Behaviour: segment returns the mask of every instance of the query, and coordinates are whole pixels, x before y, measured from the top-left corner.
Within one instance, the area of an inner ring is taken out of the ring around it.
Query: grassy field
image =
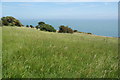
[[[0,25],[0,80],[2,77],[2,29]]]
[[[117,78],[118,76],[118,39],[116,38],[103,37],[91,35],[75,33],[73,34],[57,33],[49,32],[45,32],[34,29],[28,28],[7,27],[3,27],[3,34],[2,38],[3,42],[3,70],[3,75],[1,75],[5,78]]]

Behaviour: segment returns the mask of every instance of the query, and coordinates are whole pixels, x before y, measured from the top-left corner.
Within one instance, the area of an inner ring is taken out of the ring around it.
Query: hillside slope
[[[6,78],[10,77],[15,78],[114,78],[118,77],[118,71],[117,73],[118,65],[118,52],[117,54],[118,48],[117,43],[117,38],[112,38],[95,36],[91,35],[81,34],[74,33],[76,34],[55,33],[49,32],[45,32],[34,29],[29,28],[7,27],[3,27],[3,47],[3,77]]]
[[[0,80],[2,77],[2,29],[0,25]]]

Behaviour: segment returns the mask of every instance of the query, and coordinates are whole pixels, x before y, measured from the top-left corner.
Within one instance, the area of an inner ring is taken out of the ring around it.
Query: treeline
[[[56,28],[55,30],[54,27],[51,25],[47,24],[44,22],[38,22],[38,25],[34,27],[37,29],[40,29],[42,31],[55,32],[56,32]],[[70,28],[67,26],[62,25],[59,27],[59,31],[57,32],[62,33],[73,33],[74,31]],[[35,28],[31,25],[26,25],[26,27]]]
[[[5,16],[7,17],[2,17],[1,20],[3,26],[16,26],[20,27],[24,26],[20,21],[15,18],[11,16]],[[34,28],[39,29],[42,31],[55,32],[56,32],[56,29],[51,25],[47,24],[44,22],[38,22],[38,25],[36,26],[30,25],[26,25],[26,27]],[[80,31],[74,30],[72,29],[67,26],[62,25],[59,27],[59,31],[57,32],[62,33],[74,33],[72,32],[85,33],[83,32],[78,32]],[[90,34],[92,33],[88,33],[86,34]]]

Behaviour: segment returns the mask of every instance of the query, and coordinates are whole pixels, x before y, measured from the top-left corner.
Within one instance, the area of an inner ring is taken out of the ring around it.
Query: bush
[[[36,29],[39,29],[39,26],[36,26]]]
[[[91,33],[86,33],[89,34],[93,34]]]
[[[31,25],[30,26],[31,28],[35,28]]]
[[[45,22],[38,22],[38,26],[39,25],[45,24]]]
[[[84,32],[77,32],[80,33],[86,33]]]
[[[0,20],[0,27],[2,27],[2,20]]]
[[[76,30],[74,30],[74,32],[79,32]]]
[[[55,28],[48,24],[45,24],[45,22],[38,22],[38,26],[37,24],[36,29],[39,29],[43,31],[56,32],[56,30],[54,29]]]
[[[26,27],[29,27],[29,25],[26,25]]]
[[[73,30],[67,26],[61,25],[59,28],[59,33],[73,33]]]
[[[1,19],[2,21],[2,25],[5,26],[22,26],[21,22],[13,17],[11,16],[5,16],[7,17],[2,17]]]
[[[40,30],[44,31],[55,32],[57,31],[54,29],[55,28],[48,24],[43,24],[41,25],[40,26]]]

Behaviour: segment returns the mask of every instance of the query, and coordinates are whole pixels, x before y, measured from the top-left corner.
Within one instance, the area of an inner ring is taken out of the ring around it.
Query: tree
[[[6,18],[7,17],[3,17],[1,18],[2,22],[2,25],[8,26],[9,24],[9,23]]]
[[[54,29],[55,28],[51,26],[53,25],[45,24],[45,22],[38,22],[38,26],[37,24],[36,29],[39,29],[43,31],[56,32],[56,30]]]
[[[36,26],[36,29],[39,29],[39,26]]]
[[[0,20],[0,27],[2,27],[2,20]]]
[[[61,25],[59,28],[59,33],[73,33],[73,30],[67,26]]]
[[[31,28],[35,28],[31,25],[30,26]]]
[[[45,24],[45,22],[38,22],[38,26],[39,25]]]
[[[26,25],[26,27],[29,27],[29,25]]]
[[[44,31],[55,32],[57,31],[54,29],[55,28],[48,24],[43,24],[41,25],[40,26],[40,30]]]
[[[21,22],[15,18],[11,16],[5,16],[7,17],[3,17],[1,18],[2,22],[2,25],[5,26],[20,26],[18,27],[22,26]]]
[[[78,30],[74,30],[74,32],[78,32]]]

